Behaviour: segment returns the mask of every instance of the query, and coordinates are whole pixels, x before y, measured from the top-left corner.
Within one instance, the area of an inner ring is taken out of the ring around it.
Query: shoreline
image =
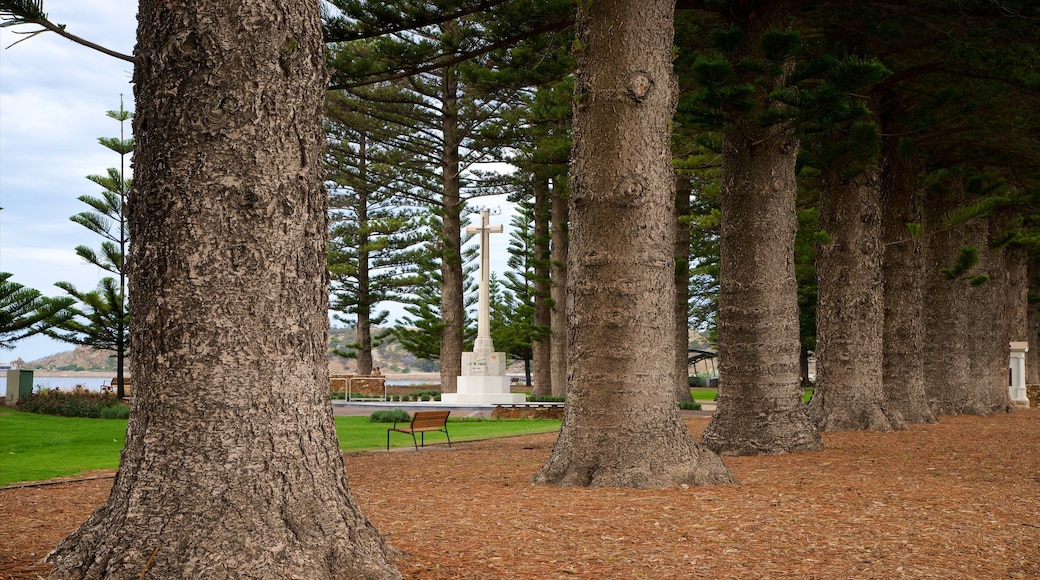
[[[33,369],[21,369],[32,371],[34,377],[49,378],[111,378],[115,377],[115,370],[107,371],[64,371]],[[439,383],[440,379],[439,373],[424,373],[420,372],[412,373],[383,373],[383,377],[389,380],[407,380],[419,382],[435,382]]]

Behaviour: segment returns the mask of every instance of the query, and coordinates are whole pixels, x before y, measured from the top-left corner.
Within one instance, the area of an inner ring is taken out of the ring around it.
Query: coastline
[[[39,369],[23,369],[33,371],[34,377],[49,378],[113,378],[116,371],[62,371]],[[409,373],[395,373],[389,372],[382,375],[388,380],[405,380],[417,382],[423,382],[440,383],[440,375],[437,373],[425,373],[421,372]]]

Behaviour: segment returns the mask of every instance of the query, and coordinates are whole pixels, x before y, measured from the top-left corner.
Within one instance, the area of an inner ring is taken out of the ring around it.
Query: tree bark
[[[1007,294],[1006,301],[1008,312],[1009,340],[1029,342],[1029,336],[1028,267],[1029,255],[1024,247],[1015,245],[1005,249],[1005,260],[1007,275]],[[1030,350],[1036,346],[1030,342]]]
[[[848,430],[869,430],[884,431],[905,428],[905,421],[886,410],[883,386],[883,292],[881,272],[881,217],[879,175],[876,170],[869,169],[856,177],[845,179],[832,174],[824,179],[819,207],[819,229],[827,234],[829,241],[818,245],[817,262],[818,282],[817,331],[817,382],[809,408],[810,416],[823,431]]]
[[[130,260],[131,308],[135,322],[134,399],[122,461],[108,501],[50,554],[54,578],[400,578],[388,557],[385,542],[360,512],[350,494],[334,427],[327,382],[326,199],[321,177],[323,132],[320,120],[326,78],[318,3],[220,0],[204,5],[147,0],[140,2],[134,81],[137,100],[135,174],[129,217],[132,240]]]
[[[370,239],[368,218],[369,202],[369,191],[367,171],[367,134],[361,130],[358,141],[359,171],[363,186],[357,189],[358,248],[357,285],[357,322],[356,326],[357,362],[358,375],[371,375],[373,367],[373,353],[371,329],[371,321],[370,254],[369,249]]]
[[[790,125],[761,126],[756,114],[737,114],[724,135],[722,159],[719,290],[717,324],[718,335],[719,385],[716,414],[702,435],[703,443],[720,454],[745,455],[817,450],[823,447],[817,427],[810,421],[802,397],[799,370],[799,318],[794,249],[797,227],[795,166],[800,144]],[[779,25],[790,7],[788,2],[750,2],[734,7],[742,11],[731,16],[746,30],[744,43],[737,56],[760,60],[762,37],[772,27]],[[775,105],[769,96],[774,87],[761,85],[762,77],[756,76],[746,82],[758,84],[756,110],[760,111]],[[772,79],[773,84],[781,82],[783,75]]]
[[[552,305],[551,318],[551,366],[552,396],[561,397],[566,395],[568,344],[569,333],[567,325],[566,299],[567,291],[567,260],[569,241],[568,181],[560,178],[553,189],[551,208],[551,263],[550,272]]]
[[[927,346],[925,369],[929,403],[935,415],[989,415],[1012,410],[1008,389],[1008,343],[1003,266],[997,263],[997,258],[989,249],[989,228],[985,220],[977,219],[953,230],[943,230],[942,216],[964,201],[963,178],[956,178],[945,187],[933,186],[926,201],[926,226],[933,226],[935,232],[930,239],[933,256],[928,261],[936,266],[928,275],[926,310]],[[979,262],[968,273],[953,281],[947,279],[938,269],[954,264],[962,245],[979,248]],[[979,275],[989,275],[989,281],[975,287],[970,282]]]
[[[907,224],[921,222],[920,199],[917,192],[918,165],[900,157],[893,142],[888,144],[883,163],[882,184],[883,231],[884,241],[882,268],[884,315],[883,344],[883,386],[886,408],[892,416],[898,416],[910,423],[930,423],[937,422],[928,405],[924,376],[924,360],[926,356],[924,320],[924,267],[921,238],[911,234]]]
[[[973,354],[968,343],[969,330],[968,310],[974,307],[967,302],[964,282],[960,280],[948,280],[939,270],[953,265],[964,240],[963,227],[948,228],[943,222],[943,216],[963,201],[963,184],[954,180],[948,188],[937,185],[931,187],[926,193],[924,208],[926,239],[926,278],[924,312],[927,350],[923,353],[926,391],[930,408],[935,416],[946,414],[959,414],[960,402],[967,399],[966,394],[971,380],[969,359]]]
[[[533,266],[533,300],[534,306],[533,323],[536,328],[548,330],[551,326],[550,289],[549,279],[550,257],[550,238],[549,227],[551,211],[551,199],[552,193],[548,178],[536,177],[534,205],[533,246],[534,255]],[[532,354],[534,373],[533,393],[540,396],[551,395],[552,391],[551,356],[551,333],[545,332],[532,341]]]
[[[966,288],[969,307],[968,339],[971,351],[968,388],[964,392],[965,397],[951,407],[956,414],[972,414],[988,416],[1000,412],[1009,412],[1013,410],[1009,393],[1009,329],[1007,295],[1007,273],[1003,248],[991,248],[989,244],[1005,230],[999,216],[968,223],[968,243],[975,245],[979,250],[979,262],[972,274],[987,276],[988,280],[985,284],[970,285]]]
[[[1027,263],[1027,339],[1029,343],[1029,350],[1026,354],[1026,385],[1040,384],[1040,340],[1037,339],[1040,335],[1040,260],[1031,257]]]
[[[567,403],[562,429],[549,459],[533,480],[542,484],[652,488],[687,484],[706,485],[732,482],[731,474],[719,458],[693,441],[675,405],[672,347],[674,332],[673,202],[674,185],[669,144],[669,124],[676,105],[677,85],[671,66],[674,1],[600,0],[578,6],[576,25],[578,41],[583,47],[577,54],[576,99],[572,161],[570,282],[568,286],[570,345]]]
[[[796,192],[795,162],[799,147],[793,132],[785,128],[762,129],[750,124],[726,132],[723,149],[722,219],[720,227],[720,283],[718,317],[720,385],[715,416],[702,435],[702,442],[719,454],[746,455],[821,450],[822,441],[815,425],[809,420],[800,385],[799,362],[799,323],[794,261],[794,246],[797,223],[795,204]]]
[[[448,66],[443,73],[442,122],[443,145],[442,158],[442,177],[443,189],[441,203],[442,230],[441,235],[441,265],[442,275],[441,316],[443,324],[440,349],[440,370],[441,390],[444,394],[457,392],[457,377],[461,374],[465,319],[463,290],[464,280],[461,240],[462,235],[459,151],[461,140],[458,129],[458,72],[456,67]]]

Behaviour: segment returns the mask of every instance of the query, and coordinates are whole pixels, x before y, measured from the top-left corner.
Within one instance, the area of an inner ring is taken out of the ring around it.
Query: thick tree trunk
[[[960,183],[954,182],[949,190],[935,185],[927,191],[923,208],[926,234],[926,256],[924,318],[927,350],[923,352],[926,393],[933,415],[958,414],[959,401],[968,398],[963,394],[970,388],[970,357],[974,355],[968,343],[969,329],[968,310],[975,307],[967,303],[965,285],[961,280],[948,280],[939,270],[953,266],[964,240],[963,227],[947,228],[943,222],[943,216],[962,202],[963,194]]]
[[[135,325],[133,360],[134,397],[125,448],[109,500],[49,556],[56,578],[398,578],[381,537],[359,511],[350,494],[335,433],[327,383],[326,198],[321,179],[323,133],[320,118],[326,73],[317,3],[221,0],[204,5],[144,0],[140,3],[135,88],[137,102],[134,192],[130,203],[132,312]]]
[[[817,322],[817,377],[815,390],[809,406],[810,416],[823,431],[850,430],[871,430],[884,431],[907,427],[900,417],[886,411],[882,382],[883,290],[881,272],[881,217],[879,176],[876,170],[869,169],[854,178],[843,180],[834,175],[824,180],[819,207],[819,229],[827,234],[829,241],[818,245],[817,253],[818,291]]]
[[[462,234],[459,153],[461,138],[458,133],[458,73],[456,67],[446,67],[443,76],[442,130],[443,138],[442,165],[442,177],[443,187],[441,205],[442,230],[441,235],[441,260],[442,280],[441,307],[442,328],[440,350],[440,369],[441,391],[445,393],[457,392],[457,377],[461,374],[465,319],[463,290],[464,284],[461,243]]]
[[[674,341],[675,387],[676,401],[681,402],[693,402],[689,381],[689,282],[689,260],[691,239],[689,222],[676,218],[675,261],[674,285],[676,290],[675,309],[676,320]],[[677,218],[688,215],[690,211],[691,182],[687,179],[680,179],[676,176],[675,211]]]
[[[918,166],[900,157],[892,143],[885,157],[882,179],[883,234],[884,238],[882,277],[884,291],[883,384],[886,408],[892,416],[899,416],[908,423],[931,423],[936,421],[928,405],[924,379],[925,333],[923,316],[924,312],[924,268],[921,238],[912,235],[906,224],[921,222],[920,201],[916,187],[919,174]]]
[[[797,223],[795,204],[796,190],[795,163],[799,145],[793,132],[778,127],[768,131],[749,125],[726,132],[723,149],[722,218],[720,229],[720,283],[718,317],[720,385],[715,415],[701,439],[710,448],[722,454],[745,455],[821,450],[822,440],[803,403],[799,371],[799,323],[794,261],[794,246]]]
[[[715,416],[702,435],[702,442],[720,454],[745,455],[817,450],[822,448],[822,440],[803,403],[799,371],[799,313],[793,249],[797,227],[795,165],[800,145],[792,129],[782,124],[763,129],[754,114],[737,115],[724,135],[722,161],[719,288],[717,326],[719,339],[719,391]],[[790,4],[786,2],[749,2],[734,7],[747,12],[732,15],[747,31],[740,55],[756,60],[761,58],[762,35],[782,21]],[[756,95],[759,110],[775,105],[769,97],[772,87],[760,86]]]
[[[552,395],[556,397],[565,396],[567,384],[567,366],[569,333],[567,323],[566,301],[567,289],[567,258],[569,243],[569,199],[567,181],[560,178],[554,187],[551,205],[551,264],[550,271],[552,304],[551,319],[551,367]]]
[[[679,414],[673,391],[674,283],[673,175],[670,162],[669,125],[677,99],[677,85],[671,68],[674,1],[600,0],[579,6],[576,27],[578,39],[585,48],[577,54],[576,99],[572,161],[570,282],[568,290],[571,339],[566,412],[562,428],[549,460],[534,478],[536,482],[560,485],[605,486],[649,488],[687,484],[706,485],[732,482],[730,472],[718,457],[694,442]]]
[[[1026,354],[1026,384],[1031,385],[1040,384],[1040,339],[1040,299],[1040,260],[1031,257],[1027,263],[1027,339],[1029,343],[1029,350]]]
[[[1027,250],[1021,246],[1011,246],[1005,249],[1005,261],[1007,272],[1007,297],[1009,340],[1019,342],[1029,342],[1028,262],[1029,258]],[[1031,350],[1035,345],[1030,342],[1029,346]]]
[[[547,330],[551,328],[550,287],[549,281],[550,253],[550,238],[549,227],[551,212],[551,190],[548,178],[536,178],[534,206],[533,247],[534,254],[533,267],[533,301],[534,305],[533,322],[536,329],[546,329],[544,333],[532,341],[532,355],[534,371],[533,393],[537,395],[552,395],[551,356],[551,335]]]
[[[933,255],[928,261],[936,266],[929,274],[928,299],[925,303],[928,336],[925,369],[929,403],[935,415],[989,415],[1010,410],[1008,379],[1007,329],[1003,305],[1004,298],[1003,267],[993,262],[995,257],[989,250],[988,226],[984,220],[971,221],[952,231],[943,229],[942,216],[959,205],[964,200],[962,180],[954,180],[948,189],[932,188],[925,206],[927,224],[934,227],[934,235],[930,238]],[[937,269],[953,265],[962,246],[977,247],[980,261],[968,273],[953,281],[948,280]],[[990,281],[973,288],[970,283],[980,275],[990,275]]]
[[[968,311],[969,346],[971,353],[969,365],[970,381],[962,399],[950,407],[957,414],[989,415],[1013,410],[1009,394],[1009,328],[1007,310],[1007,271],[1004,261],[1004,252],[1002,248],[990,248],[990,242],[1005,231],[998,217],[967,224],[968,242],[979,249],[979,262],[971,274],[989,277],[987,283],[967,286],[968,303],[972,306]]]

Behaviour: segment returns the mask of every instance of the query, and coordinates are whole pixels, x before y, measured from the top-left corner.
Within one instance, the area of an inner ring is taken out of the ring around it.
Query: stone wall
[[[519,406],[496,406],[492,413],[492,418],[525,419],[562,419],[564,414],[564,409],[563,405],[553,406],[517,405]]]

